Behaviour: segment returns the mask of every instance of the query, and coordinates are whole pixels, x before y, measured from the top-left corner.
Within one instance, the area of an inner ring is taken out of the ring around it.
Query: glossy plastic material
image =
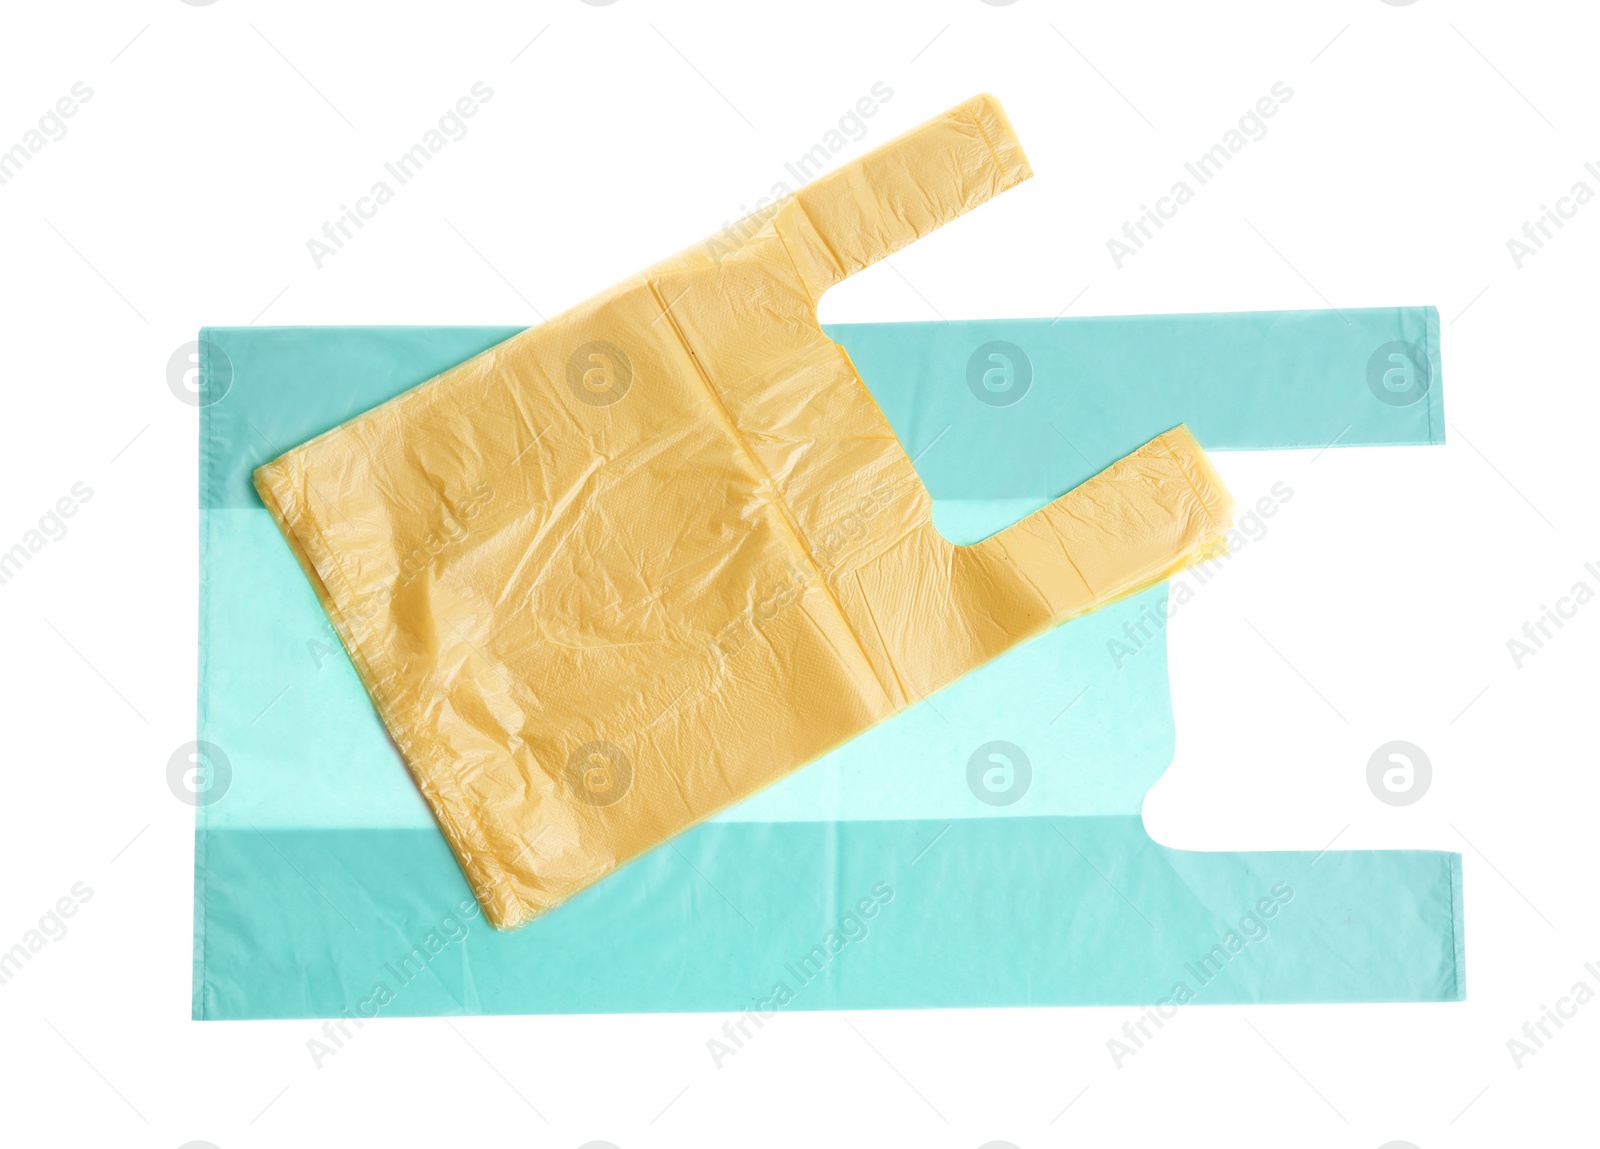
[[[215,776],[197,811],[193,1014],[197,1019],[592,1011],[741,1011],[790,987],[785,1009],[1157,1004],[1183,979],[1199,1002],[1455,1001],[1464,994],[1460,856],[1433,852],[1194,853],[1152,843],[1138,816],[1144,795],[1174,757],[1164,628],[1130,660],[1111,653],[1127,625],[1166,614],[1166,586],[1109,606],[1030,641],[512,934],[490,929],[315,598],[250,484],[251,471],[277,454],[518,333],[515,328],[240,328],[207,330],[201,433],[200,730]],[[1231,449],[1428,444],[1443,421],[1375,398],[1366,370],[1375,350],[1395,342],[1426,345],[1438,322],[1432,308],[831,326],[915,463],[936,507],[983,538],[1066,491],[1178,416]],[[1030,355],[1037,381],[1023,403],[982,404],[966,383],[971,352],[998,341]],[[998,739],[1025,751],[1032,775],[1004,794],[970,784],[975,751]],[[802,960],[832,932],[847,945],[818,968]],[[1265,921],[1257,903],[1281,881],[1295,894]],[[858,905],[881,880],[895,894],[868,920]],[[1070,451],[1042,423],[1073,429]],[[997,434],[1017,444],[1009,453],[985,448]],[[1431,402],[1442,384],[1434,346]],[[1230,930],[1247,946],[1227,955]]]
[[[979,96],[819,180],[769,211],[736,249],[696,246],[260,468],[255,485],[284,531],[493,925],[513,929],[699,821],[763,788],[1031,637],[1224,551],[1232,503],[1189,431],[1171,428],[1027,519],[972,547],[941,537],[911,461],[840,347],[819,329],[815,306],[826,288],[1030,176],[1029,167],[998,103]],[[980,374],[981,387],[1008,387],[1004,355]]]

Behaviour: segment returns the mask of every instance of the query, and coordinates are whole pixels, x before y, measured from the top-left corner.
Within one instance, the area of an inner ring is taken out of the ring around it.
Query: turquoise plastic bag
[[[1110,653],[1125,624],[1164,610],[1165,586],[1047,633],[727,813],[666,845],[514,935],[489,929],[301,574],[248,481],[259,463],[515,333],[511,328],[215,329],[202,334],[200,758],[209,768],[197,801],[194,1015],[199,1018],[601,1011],[652,1011],[1204,1002],[1457,1000],[1462,996],[1460,855],[1424,851],[1220,854],[1167,850],[1145,835],[1138,809],[1175,749],[1162,630],[1120,666]],[[1001,529],[1165,428],[1185,420],[1209,448],[1441,442],[1436,313],[1422,309],[834,327],[934,494],[939,529],[961,542]]]

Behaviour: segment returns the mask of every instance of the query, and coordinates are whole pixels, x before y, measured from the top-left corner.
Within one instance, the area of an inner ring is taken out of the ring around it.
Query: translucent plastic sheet
[[[508,329],[231,329],[206,332],[202,457],[201,733],[228,761],[202,799],[197,836],[195,1015],[201,1017],[739,1009],[1159,1003],[1184,983],[1197,1001],[1453,1000],[1462,996],[1459,856],[1425,851],[1198,855],[1151,843],[1137,815],[1143,795],[1173,757],[1163,634],[1117,668],[1107,642],[1166,598],[1162,587],[1045,634],[723,816],[656,851],[513,936],[490,930],[305,582],[248,483],[253,466],[511,335]],[[1168,426],[1171,402],[1211,440],[1236,448],[1438,442],[1438,328],[1431,308],[1344,312],[835,327],[943,513],[952,510],[982,536],[1059,494],[1120,453],[1142,418]],[[981,403],[966,380],[973,351],[996,340],[1026,349],[1035,375],[1026,404]],[[1407,405],[1383,401],[1369,385],[1369,361],[1388,343],[1410,344],[1428,362],[1429,386]],[[1076,448],[1026,439],[1028,422],[1055,422]],[[968,449],[992,434],[1021,446],[999,454]],[[959,325],[974,338],[941,343]],[[1216,356],[1185,353],[1196,339]],[[1219,355],[1232,373],[1208,374]]]

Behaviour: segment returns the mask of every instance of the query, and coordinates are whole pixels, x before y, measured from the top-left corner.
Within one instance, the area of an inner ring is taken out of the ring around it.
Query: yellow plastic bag
[[[256,487],[290,541],[493,924],[508,929],[559,903],[626,861],[831,749],[1027,638],[1218,551],[1232,502],[1186,428],[1164,434],[1033,516],[973,547],[953,546],[933,530],[930,501],[909,460],[843,351],[819,330],[815,306],[827,288],[1032,174],[999,103],[982,95],[824,177],[722,238],[688,250],[283,456],[255,473]]]

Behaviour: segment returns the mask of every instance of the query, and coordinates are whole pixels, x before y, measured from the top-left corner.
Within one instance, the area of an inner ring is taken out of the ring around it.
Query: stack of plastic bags
[[[1174,750],[1164,651],[1168,575],[1198,563],[1199,578],[1290,491],[1236,509],[1202,450],[1442,442],[1436,313],[1427,309],[820,327],[815,306],[827,288],[1032,174],[999,104],[980,96],[822,178],[738,228],[742,242],[692,247],[535,329],[213,329],[202,333],[200,749],[219,784],[198,799],[194,1015],[201,1017],[1275,1001],[1453,1000],[1462,997],[1460,856],[1429,851],[1217,854],[1166,850],[1144,834],[1139,805]]]

